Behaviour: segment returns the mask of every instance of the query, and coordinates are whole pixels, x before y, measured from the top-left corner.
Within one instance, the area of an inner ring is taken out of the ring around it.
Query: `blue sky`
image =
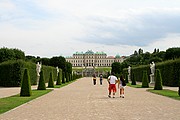
[[[49,57],[62,55],[63,56],[70,56],[77,51],[80,52],[85,52],[88,50],[99,51],[103,51],[110,55],[120,54],[121,56],[131,55],[134,51],[141,48],[145,51],[153,52],[154,48],[159,48],[161,52],[171,47],[180,47],[180,0],[174,0],[172,1],[166,0],[92,0],[18,0],[0,0],[0,43],[1,47],[16,48],[23,50],[26,55],[30,55],[44,57]]]

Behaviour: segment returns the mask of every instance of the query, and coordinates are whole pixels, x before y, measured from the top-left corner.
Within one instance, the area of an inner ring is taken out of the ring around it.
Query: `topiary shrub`
[[[142,84],[142,88],[149,88],[149,82],[148,78],[147,71],[143,71],[143,75]]]
[[[156,69],[155,74],[155,83],[154,90],[162,90],[163,89],[162,86],[162,80],[161,73],[159,69]]]
[[[59,71],[57,80],[56,85],[61,85],[61,76]]]
[[[48,85],[49,88],[54,88],[54,82],[52,73],[50,73],[50,75]]]
[[[66,78],[66,82],[69,82],[69,73],[67,71],[65,76]]]
[[[125,82],[128,83],[129,83],[128,78],[128,73],[125,73]]]
[[[131,85],[136,85],[135,76],[133,72],[132,77],[131,81],[132,81]]]
[[[45,82],[44,78],[43,69],[42,71],[41,69],[39,82],[37,90],[46,90]]]
[[[179,86],[178,94],[180,97],[180,79],[179,82],[178,86]]]
[[[28,69],[25,69],[24,71],[23,78],[21,82],[21,87],[20,96],[31,96],[32,94],[31,89],[31,85],[29,73]]]
[[[65,81],[65,74],[66,73],[62,72],[62,82],[64,85]]]

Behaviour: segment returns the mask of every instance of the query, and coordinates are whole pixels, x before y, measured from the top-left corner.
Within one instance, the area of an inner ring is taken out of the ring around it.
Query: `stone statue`
[[[57,72],[57,76],[58,76],[59,70],[58,65],[56,68]]]
[[[151,74],[153,74],[154,76],[155,70],[155,63],[153,62],[151,63],[150,64]]]
[[[150,64],[151,73],[150,76],[150,83],[154,84],[155,82],[154,78],[155,70],[155,63],[153,62],[151,63]]]
[[[132,80],[131,79],[131,67],[129,65],[128,70],[128,81]]]
[[[132,74],[131,73],[131,67],[129,65],[128,70],[128,75]]]
[[[41,68],[41,64],[38,62],[37,61],[36,68],[37,76],[39,77],[40,76]]]

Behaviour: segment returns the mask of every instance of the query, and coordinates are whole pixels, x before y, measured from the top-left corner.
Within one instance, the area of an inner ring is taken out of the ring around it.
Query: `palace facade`
[[[107,54],[103,52],[98,52],[94,53],[92,50],[88,50],[88,51],[84,53],[82,52],[78,52],[74,53],[72,57],[68,57],[67,56],[66,61],[71,63],[73,67],[86,67],[84,68],[91,67],[89,68],[98,67],[111,67],[112,63],[117,62],[123,63],[121,62],[123,62],[125,58],[124,56],[120,57],[120,55],[116,55],[115,57],[113,56],[107,56]]]

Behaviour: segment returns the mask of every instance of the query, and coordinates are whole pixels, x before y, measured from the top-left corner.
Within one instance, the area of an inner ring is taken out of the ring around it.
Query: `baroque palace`
[[[72,57],[68,57],[67,56],[66,61],[71,63],[73,67],[81,67],[88,68],[103,67],[111,67],[112,63],[115,62],[120,62],[120,63],[124,61],[125,59],[125,57],[123,56],[120,57],[120,55],[112,56],[107,56],[107,54],[103,52],[98,52],[94,53],[92,50],[88,50],[88,51],[84,53],[82,52],[78,52],[74,53]]]

